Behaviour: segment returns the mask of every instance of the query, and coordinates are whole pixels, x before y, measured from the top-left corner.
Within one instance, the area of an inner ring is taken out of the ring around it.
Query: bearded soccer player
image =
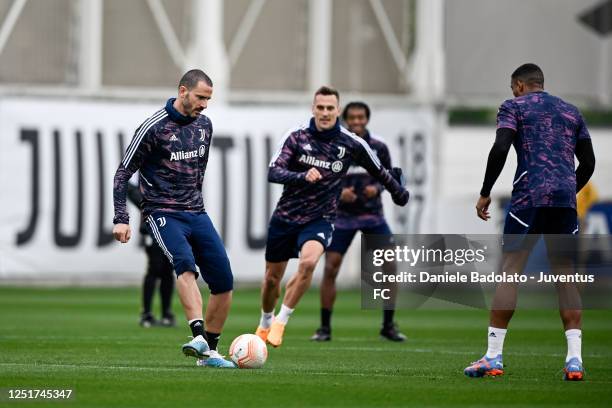
[[[222,242],[204,208],[202,186],[212,141],[212,125],[210,119],[202,113],[212,96],[213,86],[211,79],[201,70],[190,70],[179,81],[177,98],[170,98],[164,107],[142,123],[136,132],[115,175],[114,182],[114,196],[115,212],[113,233],[116,240],[125,243],[129,241],[131,233],[126,205],[128,181],[134,172],[140,171],[140,187],[143,197],[141,206],[149,231],[172,264],[177,276],[177,290],[193,336],[192,340],[181,347],[184,355],[198,358],[197,365],[220,368],[236,368],[233,363],[224,359],[217,351],[217,344],[231,305],[233,282],[233,277],[229,261]],[[202,297],[196,281],[199,275],[196,264],[211,292],[204,319],[202,311]]]
[[[502,264],[504,271],[511,274],[522,273],[534,243],[534,236],[553,234],[578,234],[576,195],[585,185],[594,172],[595,158],[588,130],[580,112],[576,107],[544,91],[544,74],[536,64],[524,64],[515,70],[511,77],[511,88],[515,98],[505,101],[498,110],[496,140],[489,154],[484,181],[476,207],[478,217],[485,221],[489,219],[490,192],[504,165],[510,146],[514,145],[518,161],[513,188],[510,209],[505,221]],[[495,376],[504,374],[502,355],[505,336],[516,305],[517,284],[501,283],[496,289],[487,335],[488,347],[485,356],[465,369],[465,375],[472,377]],[[567,343],[567,353],[564,369],[564,380],[582,380],[585,375],[581,356],[582,322],[582,310],[572,307],[560,307],[560,315],[564,326]],[[580,164],[575,168],[574,155]],[[549,258],[553,248],[549,245]],[[560,300],[563,292],[559,291]]]
[[[309,125],[290,130],[284,138],[278,151],[272,158],[269,169],[268,178],[269,182],[284,184],[284,189],[269,224],[266,252],[266,269],[262,289],[262,314],[256,334],[274,347],[280,346],[287,323],[302,296],[310,286],[314,269],[324,251],[332,243],[333,222],[336,214],[343,178],[351,164],[355,163],[363,167],[390,192],[395,203],[402,206],[407,205],[409,194],[396,179],[400,179],[401,170],[397,169],[392,175],[380,162],[366,141],[340,126],[339,121],[339,92],[332,88],[322,87],[315,93],[312,108],[312,116]],[[290,258],[299,258],[298,269],[286,285],[284,298],[278,315],[274,316],[275,308],[281,293],[281,281]]]
[[[382,195],[383,189],[382,185],[362,167],[352,165],[342,181],[342,187],[335,226],[332,243],[326,250],[324,273],[320,289],[321,315],[321,324],[311,339],[315,341],[331,341],[331,317],[336,295],[336,289],[335,282],[345,254],[357,232],[386,236],[393,235],[383,215]],[[391,160],[388,148],[383,140],[371,134],[367,128],[371,113],[369,106],[362,102],[351,102],[345,106],[342,116],[348,130],[364,140],[375,153],[385,169],[391,170]],[[400,332],[393,320],[394,312],[394,305],[389,305],[383,312],[383,322],[380,334],[383,338],[397,342],[402,342],[406,340],[406,336]]]

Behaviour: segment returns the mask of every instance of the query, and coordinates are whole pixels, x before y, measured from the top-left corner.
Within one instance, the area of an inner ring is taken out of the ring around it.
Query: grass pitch
[[[175,407],[185,406],[240,407],[371,406],[515,407],[524,406],[609,406],[612,402],[612,311],[586,311],[584,318],[583,355],[588,375],[583,383],[568,383],[561,380],[566,347],[557,311],[518,311],[510,327],[504,351],[506,374],[500,378],[469,379],[462,374],[462,369],[485,352],[487,311],[398,311],[397,319],[410,340],[403,344],[393,344],[378,339],[381,312],[360,310],[359,292],[340,292],[333,318],[333,341],[321,345],[307,340],[318,325],[318,295],[314,289],[308,293],[291,319],[281,349],[269,349],[269,360],[262,370],[215,370],[195,366],[195,360],[183,357],[179,349],[190,333],[181,318],[177,328],[141,328],[137,325],[140,295],[138,289],[51,289],[2,287],[0,293],[0,406]],[[225,353],[234,336],[254,330],[259,318],[259,290],[238,290],[219,349]],[[7,401],[7,388],[72,388],[76,394],[71,401]],[[180,308],[176,298],[174,311],[180,316]]]

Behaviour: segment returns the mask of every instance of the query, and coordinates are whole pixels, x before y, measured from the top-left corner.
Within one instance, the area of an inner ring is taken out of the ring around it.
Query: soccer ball
[[[243,334],[234,339],[230,346],[229,353],[232,361],[240,368],[259,368],[263,367],[268,355],[266,344],[261,338],[253,334]]]

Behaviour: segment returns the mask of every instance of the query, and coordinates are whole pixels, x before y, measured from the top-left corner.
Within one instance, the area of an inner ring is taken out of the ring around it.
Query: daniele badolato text
[[[389,275],[381,271],[378,271],[373,273],[373,281],[376,283],[522,283],[530,281],[538,283],[594,283],[594,275],[583,275],[578,273],[567,275],[552,275],[547,273],[541,272],[536,276],[531,275],[511,274],[504,272],[498,273],[494,271],[493,272],[485,273],[474,271],[468,273],[462,272],[453,272],[433,273],[424,271],[416,272],[399,272],[394,275]]]
[[[521,283],[529,282],[542,283],[594,283],[594,275],[577,273],[569,274],[551,274],[541,271],[537,273],[523,274],[491,271],[487,272],[469,270],[469,268],[482,269],[489,266],[486,252],[487,248],[471,249],[431,249],[424,246],[415,249],[404,246],[396,246],[395,248],[377,249],[372,251],[371,263],[373,267],[372,278],[373,283],[402,283],[406,284],[433,283]],[[394,264],[397,272],[391,273],[385,270],[385,264]],[[455,269],[450,271],[444,269],[448,268]]]

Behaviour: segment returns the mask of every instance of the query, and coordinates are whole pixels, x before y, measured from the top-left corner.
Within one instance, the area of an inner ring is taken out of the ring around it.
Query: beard
[[[187,116],[193,116],[193,107],[191,103],[189,102],[188,97],[190,95],[188,95],[182,99],[181,102],[183,109]]]

